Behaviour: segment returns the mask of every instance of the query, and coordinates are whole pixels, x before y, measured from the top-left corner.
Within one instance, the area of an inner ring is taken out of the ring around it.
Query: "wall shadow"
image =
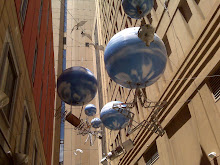
[[[202,156],[200,160],[200,165],[211,165],[211,164],[209,160],[208,156],[205,152],[202,146],[200,146],[202,151]]]

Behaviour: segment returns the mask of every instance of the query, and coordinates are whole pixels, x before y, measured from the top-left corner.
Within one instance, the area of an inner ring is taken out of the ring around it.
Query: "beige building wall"
[[[7,56],[9,49],[11,53],[10,59],[13,61],[13,66],[16,73],[16,77],[15,87],[13,95],[13,99],[11,103],[12,108],[11,108],[9,120],[7,118],[4,110],[0,109],[0,164],[6,165],[11,164],[10,160],[12,160],[16,153],[26,154],[28,159],[28,164],[30,165],[35,163],[41,165],[41,164],[46,165],[45,153],[44,152],[38,122],[32,90],[32,85],[29,79],[23,47],[21,38],[14,1],[10,0],[11,1],[6,0],[4,1],[0,1],[0,14],[1,12],[0,21],[0,67],[8,65],[6,63],[2,63],[3,59]],[[28,125],[30,129],[25,133],[24,118],[27,117],[29,121]],[[25,153],[21,148],[22,144],[22,140],[24,137],[28,137],[25,143],[26,149]],[[0,82],[0,86],[2,87],[3,82],[6,82],[4,78],[2,79],[1,75],[6,75],[1,69]]]
[[[85,43],[94,43],[94,38],[92,41],[85,36],[83,37],[81,34],[82,31],[88,34],[93,38],[94,34],[95,18],[96,9],[95,4],[95,0],[89,0],[85,1],[77,0],[67,0],[67,31],[64,35],[66,38],[66,44],[63,49],[66,49],[66,68],[74,66],[82,66],[89,69],[97,78],[96,63],[95,50],[93,46],[89,44],[89,47],[86,47]],[[98,144],[99,139],[96,140],[93,146],[90,146],[89,141],[85,144],[86,139],[88,135],[82,136],[77,134],[77,132],[72,125],[65,121],[64,137],[64,165],[97,165],[99,160],[98,153]],[[78,117],[80,117],[81,107],[77,106],[70,106],[66,104],[64,109],[68,112],[72,111],[72,113]],[[90,103],[95,105],[97,108],[97,115],[99,118],[99,114],[98,93],[96,96]],[[76,26],[73,31],[72,29],[75,25],[81,21],[87,21],[85,24],[77,29]],[[87,119],[83,108],[81,119]],[[74,154],[77,148],[83,150],[83,153],[77,152],[77,155]],[[88,119],[89,123],[94,117],[89,117]]]
[[[154,133],[145,129],[140,129],[127,137],[124,129],[119,131],[110,131],[106,129],[106,138],[107,152],[111,151],[118,145],[118,141],[133,140],[135,147],[129,152],[124,154],[109,164],[120,165],[124,164],[129,165],[140,165],[145,164],[154,153],[158,153],[154,165],[201,165],[199,164],[210,165],[220,163],[219,154],[220,156],[220,100],[214,98],[210,77],[215,76],[215,82],[219,82],[219,71],[220,67],[219,36],[219,0],[181,0],[169,1],[167,10],[164,9],[164,0],[156,0],[154,7],[151,11],[151,15],[145,16],[145,21],[152,24],[155,28],[157,34],[164,42],[168,51],[168,62],[163,76],[154,84],[146,88],[147,95],[150,100],[157,101],[167,101],[166,105],[157,115],[160,122],[166,133],[161,137]],[[121,0],[111,0],[107,1],[101,0],[97,0],[97,18],[99,41],[100,44],[106,45],[114,34],[128,27],[140,26],[140,20],[130,19],[125,14],[121,5]],[[101,63],[100,65],[102,77],[103,100],[104,104],[113,100],[125,101],[129,91],[110,80],[105,70],[104,61],[104,55],[101,51],[100,55]],[[134,107],[132,111],[135,115],[135,120],[139,122],[149,119],[152,109],[142,108],[138,102],[138,111]],[[212,152],[216,152],[218,158],[211,158],[207,156]],[[133,96],[131,94],[128,100],[132,100]],[[156,145],[156,152],[153,151]]]

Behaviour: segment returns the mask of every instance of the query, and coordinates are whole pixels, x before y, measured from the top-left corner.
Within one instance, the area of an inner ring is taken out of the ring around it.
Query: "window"
[[[132,21],[130,17],[127,17],[131,25],[132,25]]]
[[[165,34],[162,40],[164,43],[166,48],[167,54],[168,58],[172,52],[170,46],[168,39],[166,34]]]
[[[154,6],[153,7],[155,11],[156,11],[158,7],[157,2],[158,1],[154,0]]]
[[[29,141],[30,133],[31,125],[30,116],[29,116],[27,103],[25,101],[24,110],[23,121],[22,126],[20,140],[20,153],[28,154],[26,153],[28,153]]]
[[[37,163],[39,162],[37,162],[38,156],[37,146],[35,142],[34,144],[33,150],[32,161],[32,165],[39,165]]]
[[[20,10],[20,17],[22,26],[23,26],[25,21],[27,9],[28,4],[28,0],[22,0]]]
[[[186,0],[181,0],[178,7],[179,10],[186,21],[188,23],[192,15],[192,13]]]
[[[121,16],[122,14],[122,7],[120,5],[119,10]]]
[[[63,37],[63,44],[66,45],[66,37]]]
[[[152,23],[152,19],[151,14],[150,12],[147,16],[147,18],[150,24]]]
[[[9,44],[6,44],[4,50],[3,48],[4,53],[3,51],[2,61],[0,58],[0,90],[4,92],[9,98],[9,103],[4,107],[1,110],[9,123],[10,121],[10,120],[12,112],[13,104],[15,97],[16,88],[18,79],[18,71],[17,71],[11,48]],[[8,42],[10,42],[9,40]]]
[[[165,129],[168,137],[169,139],[178,132],[178,130],[184,126],[187,122],[188,121],[191,119],[191,115],[189,111],[188,105],[184,105],[175,116],[166,127]]]
[[[125,27],[128,28],[128,24],[126,20]]]
[[[40,32],[41,21],[42,15],[43,4],[43,0],[41,0],[40,8],[39,11],[38,24],[38,32]]]
[[[220,75],[220,66],[217,70],[217,71],[214,72],[213,75],[213,77],[210,77],[208,80],[208,85],[214,97],[215,101],[218,101],[220,98],[220,77],[218,76],[214,76],[215,75]]]
[[[34,84],[35,77],[35,73],[37,60],[38,53],[38,49],[37,40],[35,46],[34,58],[32,70],[32,83]]]
[[[195,0],[196,3],[199,4],[200,0]]]
[[[156,142],[154,142],[151,146],[147,151],[147,152],[143,154],[143,157],[146,163],[146,165],[153,165],[159,158],[159,154],[158,154]]]

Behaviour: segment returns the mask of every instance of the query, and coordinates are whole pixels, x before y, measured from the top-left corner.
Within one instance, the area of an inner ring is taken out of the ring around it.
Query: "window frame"
[[[19,13],[22,27],[23,28],[25,21],[28,7],[29,1],[30,0],[23,0],[22,1],[20,6],[20,10]],[[24,3],[24,1],[28,2],[27,3],[27,5],[25,10],[24,19],[22,15],[22,10]]]
[[[32,165],[37,165],[39,154],[36,140],[34,140],[33,150],[32,155]],[[33,158],[34,156],[34,160]]]
[[[24,102],[24,109],[22,123],[21,129],[21,133],[19,147],[19,152],[21,152],[21,144],[23,136],[22,137],[23,132],[22,132],[24,128],[24,121],[26,117],[28,118],[29,122],[28,135],[25,136],[28,136],[26,140],[27,141],[25,149],[25,153],[23,154],[28,154],[29,150],[30,139],[31,133],[31,124],[32,126],[31,118],[29,112],[29,107],[26,100]]]
[[[15,54],[13,40],[12,40],[10,27],[9,26],[6,32],[5,39],[3,43],[3,47],[1,52],[0,61],[0,73],[3,68],[3,65],[8,55],[8,51],[10,51],[11,55],[11,57],[10,57],[12,61],[14,70],[16,75],[15,86],[13,90],[13,97],[12,99],[10,111],[9,117],[8,119],[6,115],[1,109],[0,112],[5,120],[5,122],[9,129],[12,124],[12,119],[14,112],[15,104],[17,96],[18,89],[20,78],[20,70],[19,70],[17,58]],[[1,85],[1,81],[4,81],[0,79],[0,87]]]

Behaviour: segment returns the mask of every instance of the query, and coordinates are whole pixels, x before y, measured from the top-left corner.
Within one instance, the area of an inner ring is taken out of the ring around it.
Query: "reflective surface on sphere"
[[[57,89],[59,97],[66,103],[70,105],[80,106],[85,104],[89,102],[95,97],[97,90],[97,81],[93,74],[89,69],[79,66],[75,66],[64,70],[57,80]]]
[[[150,43],[149,47],[138,37],[138,33],[139,27],[134,27],[132,28],[128,28],[121,31],[112,37],[107,46],[104,53],[104,60],[106,69],[108,74],[112,80],[124,87],[129,88],[144,88],[152,84],[157,81],[164,72],[167,60],[167,54],[165,46],[161,39],[154,33],[154,41]]]
[[[139,19],[143,17],[149,13],[153,7],[154,5],[154,0],[123,0],[122,3],[123,8],[125,13],[130,17],[135,19]]]
[[[99,128],[101,126],[102,122],[99,118],[95,118],[91,120],[91,124],[93,128]]]
[[[124,113],[122,114],[113,108],[112,110],[113,104],[119,103],[123,103],[119,101],[114,101],[107,103],[102,109],[100,114],[100,118],[102,122],[105,127],[111,130],[118,130],[122,129],[126,127],[129,121],[129,118],[127,117],[129,110],[125,110],[121,113]]]
[[[88,116],[94,116],[96,113],[96,109],[95,105],[91,104],[88,104],[85,108],[85,114]]]

